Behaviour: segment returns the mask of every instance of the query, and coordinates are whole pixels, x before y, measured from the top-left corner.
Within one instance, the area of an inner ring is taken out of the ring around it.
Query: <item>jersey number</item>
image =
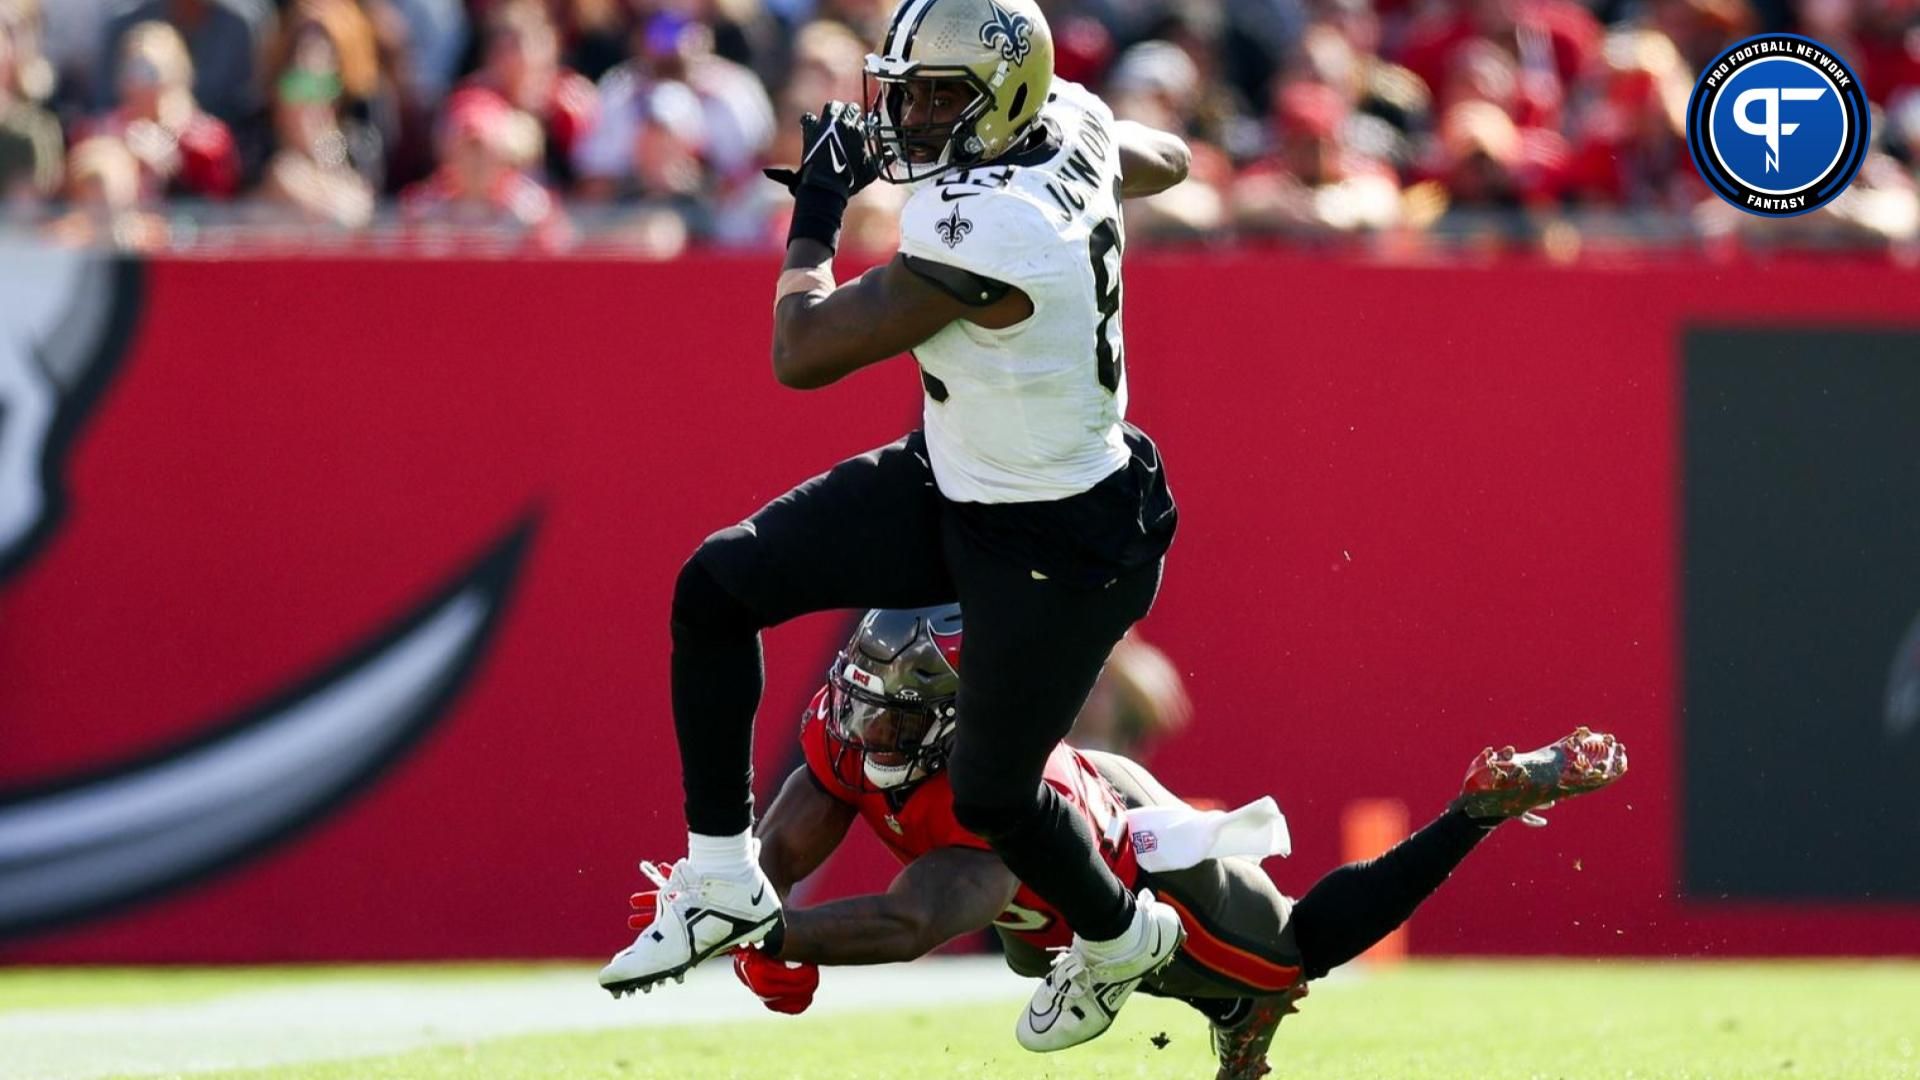
[[[1124,376],[1124,346],[1121,328],[1117,321],[1121,306],[1121,287],[1120,264],[1124,246],[1118,218],[1106,218],[1091,230],[1089,241],[1089,251],[1096,293],[1095,302],[1102,319],[1096,328],[1095,352],[1098,381],[1110,393],[1116,393]]]
[[[995,919],[993,925],[1017,933],[1036,933],[1044,930],[1051,925],[1052,919],[1048,914],[1014,903],[1009,903],[999,917]]]

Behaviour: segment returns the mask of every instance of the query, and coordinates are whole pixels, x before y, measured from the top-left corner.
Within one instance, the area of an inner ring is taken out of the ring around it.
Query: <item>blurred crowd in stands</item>
[[[0,220],[65,241],[153,250],[213,226],[298,227],[301,237],[504,235],[548,251],[601,243],[666,256],[690,245],[776,248],[789,200],[759,167],[798,159],[798,115],[831,99],[859,99],[862,57],[883,32],[890,0],[0,0]],[[1596,223],[1696,243],[1721,238],[1911,246],[1920,235],[1920,0],[1041,0],[1056,38],[1058,74],[1100,90],[1119,115],[1184,133],[1196,150],[1191,182],[1129,208],[1129,237],[1209,243],[1280,236],[1290,243],[1411,243],[1437,235],[1562,252],[1592,242]],[[1854,66],[1874,103],[1873,150],[1850,191],[1828,209],[1789,221],[1751,219],[1712,197],[1693,168],[1682,136],[1684,107],[1698,71],[1725,43],[1765,29],[1790,29],[1824,41]],[[877,183],[849,210],[848,244],[887,251],[904,190]]]

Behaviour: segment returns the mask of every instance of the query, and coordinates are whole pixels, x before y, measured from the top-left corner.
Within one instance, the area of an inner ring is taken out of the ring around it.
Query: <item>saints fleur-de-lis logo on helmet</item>
[[[957,246],[973,228],[971,221],[960,217],[957,204],[949,217],[936,222],[935,227],[943,243],[951,249]]]
[[[1005,154],[1032,132],[1051,93],[1055,49],[1046,16],[1037,0],[898,0],[883,40],[865,60],[866,99],[874,112],[868,137],[879,153],[881,178],[897,183],[920,182],[954,169],[970,167]],[[923,101],[943,87],[951,90],[963,83],[972,98],[956,114],[936,120],[906,108],[908,101]]]
[[[1026,15],[1012,12],[989,0],[991,18],[980,27],[980,43],[988,48],[997,48],[1002,59],[1015,64],[1024,62],[1031,49],[1032,22]]]

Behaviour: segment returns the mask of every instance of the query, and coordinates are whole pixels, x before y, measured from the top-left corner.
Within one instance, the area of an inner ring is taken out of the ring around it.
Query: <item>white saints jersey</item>
[[[1112,113],[1100,99],[1079,85],[1057,79],[1041,117],[1050,137],[1046,145],[936,178],[915,190],[902,213],[901,252],[1017,287],[1031,299],[1034,313],[1020,324],[997,330],[957,320],[913,350],[925,384],[924,431],[938,488],[950,500],[1000,504],[1061,499],[1087,490],[1130,460],[1121,425],[1127,399],[1120,314],[1122,226],[1118,197],[1120,171]]]

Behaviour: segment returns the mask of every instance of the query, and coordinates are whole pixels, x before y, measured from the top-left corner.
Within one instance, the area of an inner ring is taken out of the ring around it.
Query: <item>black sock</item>
[[[1486,823],[1476,821],[1457,809],[1450,809],[1434,821],[1374,860],[1345,865],[1324,876],[1293,908],[1292,922],[1308,979],[1319,978],[1363,952],[1402,924],[1491,830]]]

